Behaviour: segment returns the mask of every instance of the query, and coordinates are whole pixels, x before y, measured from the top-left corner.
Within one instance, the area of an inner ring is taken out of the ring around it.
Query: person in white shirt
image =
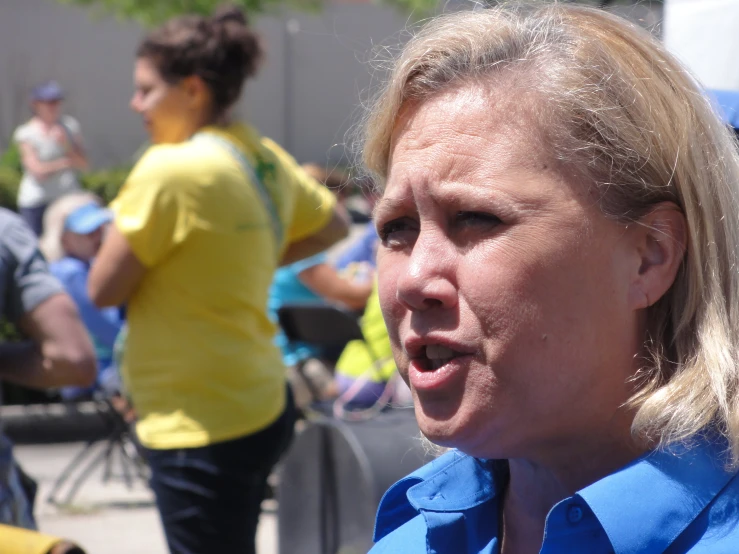
[[[20,215],[39,237],[42,230],[43,214],[50,203],[67,193],[77,191],[81,189],[77,173],[88,165],[82,141],[79,123],[74,118],[61,114],[61,104],[64,97],[64,92],[57,82],[51,81],[38,86],[32,90],[31,99],[34,116],[26,123],[17,128],[14,134],[14,140],[19,146],[24,174],[19,189],[17,201]]]

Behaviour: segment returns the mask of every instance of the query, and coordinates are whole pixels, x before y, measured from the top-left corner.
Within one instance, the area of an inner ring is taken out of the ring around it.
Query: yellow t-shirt
[[[4,554],[47,554],[51,549],[62,541],[60,538],[42,534],[34,531],[3,524],[0,524],[0,543],[3,547],[0,551]]]
[[[112,206],[116,225],[137,257],[148,269],[128,303],[129,328],[122,373],[138,414],[137,432],[143,445],[156,449],[196,447],[244,436],[267,427],[284,411],[285,379],[279,350],[272,344],[275,328],[267,314],[268,290],[278,262],[270,216],[253,183],[248,180],[236,156],[219,142],[194,140],[176,144],[152,146],[136,165]],[[307,175],[285,151],[247,126],[238,124],[226,129],[203,129],[227,139],[240,148],[274,198],[284,231],[280,252],[289,244],[311,235],[328,224],[336,202],[331,192]]]

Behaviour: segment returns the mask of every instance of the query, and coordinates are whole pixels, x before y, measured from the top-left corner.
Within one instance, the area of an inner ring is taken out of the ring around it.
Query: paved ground
[[[151,494],[143,483],[139,482],[129,491],[124,484],[119,466],[114,466],[114,478],[106,484],[102,483],[102,467],[92,473],[68,508],[57,508],[47,503],[46,499],[55,479],[83,445],[79,444],[16,446],[16,456],[28,474],[34,477],[41,485],[36,506],[36,516],[41,531],[71,539],[83,546],[89,554],[168,554]],[[258,554],[277,554],[275,503],[267,500],[258,533]]]

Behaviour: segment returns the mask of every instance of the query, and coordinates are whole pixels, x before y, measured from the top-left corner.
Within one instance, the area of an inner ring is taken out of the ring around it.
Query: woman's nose
[[[138,93],[135,93],[131,98],[129,106],[130,106],[131,110],[137,113],[141,112],[140,106],[140,102]]]
[[[403,269],[399,275],[397,283],[397,300],[409,310],[422,311],[433,307],[450,308],[457,304],[458,296],[455,271],[456,257],[453,246],[440,237],[430,237],[424,241],[424,236],[420,234]]]

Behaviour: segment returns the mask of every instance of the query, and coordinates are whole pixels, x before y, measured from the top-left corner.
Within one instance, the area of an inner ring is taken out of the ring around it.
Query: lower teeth
[[[429,360],[429,364],[428,365],[431,371],[432,370],[436,370],[440,368],[444,365],[450,360],[448,359],[432,359],[434,360]]]

